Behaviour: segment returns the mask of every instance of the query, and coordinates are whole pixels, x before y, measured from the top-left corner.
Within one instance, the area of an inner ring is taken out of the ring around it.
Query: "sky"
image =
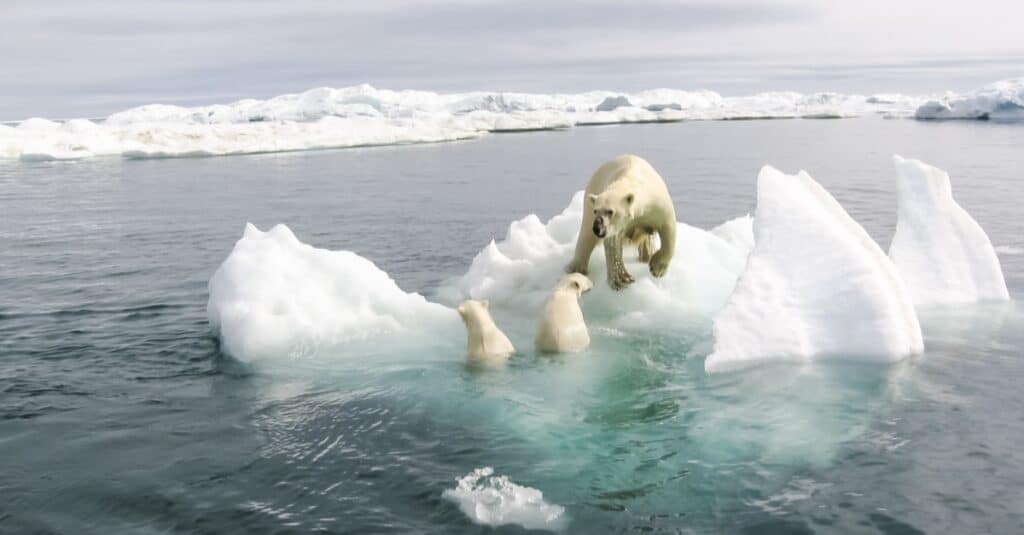
[[[338,87],[363,83],[390,89],[421,89],[445,92],[479,90],[566,92],[599,89],[630,91],[660,87],[713,90],[728,96],[775,90],[926,94],[967,90],[1001,79],[1024,76],[1024,2],[1004,0],[861,0],[855,1],[799,0],[654,0],[606,1],[382,0],[366,1],[308,0],[4,0],[0,5],[0,121],[37,116],[54,118],[97,117],[145,103],[193,105],[272,96],[323,86]]]

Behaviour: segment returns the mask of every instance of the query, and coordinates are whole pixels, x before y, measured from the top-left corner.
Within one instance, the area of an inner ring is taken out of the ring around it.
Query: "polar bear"
[[[487,365],[503,363],[515,352],[515,348],[507,337],[496,325],[489,312],[489,302],[485,300],[467,300],[458,306],[458,311],[467,329],[467,364],[474,365]]]
[[[598,243],[603,241],[607,266],[607,282],[612,289],[621,290],[635,281],[626,270],[622,254],[623,245],[638,245],[640,260],[648,262],[651,274],[655,277],[663,277],[674,254],[677,223],[673,202],[664,181],[648,162],[634,155],[622,155],[604,164],[595,172],[587,186],[582,222],[573,259],[566,267],[566,272],[587,274],[591,253]],[[653,252],[653,233],[658,233],[660,248]]]
[[[546,353],[577,352],[586,349],[590,343],[590,338],[578,300],[581,295],[591,289],[593,285],[589,278],[579,273],[574,273],[563,276],[546,303],[539,323],[535,344],[537,350]]]

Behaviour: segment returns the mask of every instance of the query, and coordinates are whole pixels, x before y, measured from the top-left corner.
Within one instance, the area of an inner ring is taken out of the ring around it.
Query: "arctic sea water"
[[[376,263],[405,289],[432,297],[453,277],[461,276],[490,239],[502,239],[510,222],[534,212],[545,220],[561,211],[599,163],[622,152],[641,154],[661,172],[675,196],[679,220],[705,229],[754,210],[756,172],[769,163],[789,173],[806,168],[886,250],[896,224],[896,180],[891,154],[920,158],[951,173],[955,198],[984,226],[998,253],[1012,298],[1024,291],[1024,251],[1019,210],[1024,129],[1014,124],[865,119],[685,123],[602,127],[496,136],[450,144],[214,158],[138,161],[99,157],[76,162],[1,162],[0,351],[0,527],[6,532],[445,532],[485,530],[499,500],[518,500],[500,530],[771,532],[1015,532],[1024,521],[1024,460],[1016,447],[1024,437],[1018,385],[1024,371],[1024,318],[1013,302],[922,311],[925,350],[922,356],[893,365],[842,363],[764,366],[727,374],[705,374],[710,323],[647,332],[598,330],[590,353],[557,359],[516,358],[504,372],[479,374],[462,367],[459,340],[395,354],[368,349],[358,358],[284,358],[253,369],[222,355],[207,318],[207,283],[250,221],[263,229],[285,222],[303,242],[325,249],[354,251]],[[513,341],[528,350],[530,325],[511,325]]]

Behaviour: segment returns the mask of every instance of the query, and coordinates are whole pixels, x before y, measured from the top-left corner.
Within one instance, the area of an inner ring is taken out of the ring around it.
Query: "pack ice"
[[[99,121],[80,119],[60,122],[33,117],[13,127],[0,124],[0,157],[28,160],[79,159],[105,155],[145,158],[259,153],[377,145],[438,142],[475,138],[486,133],[554,129],[582,125],[691,120],[802,117],[806,118],[849,117],[870,113],[910,114],[920,100],[892,95],[867,96],[832,93],[803,94],[790,92],[763,93],[746,97],[723,97],[714,92],[659,89],[630,93],[599,91],[571,94],[532,94],[505,92],[436,93],[421,91],[393,91],[360,85],[336,89],[324,87],[264,100],[247,99],[228,104],[192,107],[151,104],[115,113]]]

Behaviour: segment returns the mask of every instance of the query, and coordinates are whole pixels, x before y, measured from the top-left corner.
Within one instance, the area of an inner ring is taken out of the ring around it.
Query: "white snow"
[[[870,96],[825,93],[807,94],[776,92],[740,97],[723,97],[711,91],[656,89],[632,93],[597,91],[573,94],[533,94],[502,92],[441,93],[376,89],[366,84],[336,89],[324,87],[263,100],[247,99],[228,104],[193,107],[151,104],[119,112],[97,122],[80,119],[61,123],[35,118],[22,121],[16,128],[0,127],[0,158],[27,159],[77,159],[110,154],[141,158],[237,154],[448,141],[473,138],[492,132],[558,129],[581,125],[690,120],[851,117],[871,113],[910,114],[921,100],[898,95]]]
[[[494,476],[494,470],[490,467],[479,468],[457,480],[457,487],[443,491],[443,497],[457,504],[462,512],[475,523],[494,527],[509,524],[516,524],[531,530],[542,530],[559,531],[567,526],[568,520],[564,507],[546,502],[540,490],[515,484],[506,476]]]
[[[950,178],[946,172],[916,160],[893,156],[898,178],[898,219],[896,231],[888,253],[907,284],[916,306],[965,303],[986,300],[1008,300],[1009,296],[997,254],[984,230],[953,198]]]
[[[985,119],[1009,121],[1024,120],[1024,78],[1016,78],[997,82],[962,95],[951,93],[939,98],[929,100],[919,106],[914,115],[916,119],[936,120],[959,119]]]
[[[390,277],[368,260],[348,251],[329,251],[301,243],[285,225],[276,225],[265,233],[247,223],[243,236],[209,281],[208,319],[220,338],[222,350],[241,361],[247,362],[343,352],[349,345],[380,340],[384,335],[403,334],[392,338],[413,344],[422,337],[433,337],[438,332],[448,332],[453,340],[462,336],[456,311],[427,301],[421,295],[403,292]]]
[[[756,244],[728,302],[714,320],[714,351],[704,362],[707,372],[725,371],[773,361],[806,361],[819,357],[842,357],[878,361],[892,361],[923,351],[922,334],[909,292],[893,264],[859,224],[846,213],[836,200],[805,172],[787,176],[772,167],[764,167],[758,176],[757,203],[753,225]]]

